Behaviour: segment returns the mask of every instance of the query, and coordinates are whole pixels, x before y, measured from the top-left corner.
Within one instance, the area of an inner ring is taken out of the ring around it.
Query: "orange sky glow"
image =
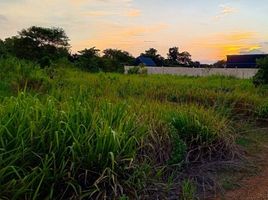
[[[50,27],[63,27],[69,37],[72,48],[72,52],[76,52],[85,48],[95,47],[102,50],[109,48],[115,48],[129,51],[132,55],[137,56],[147,49],[152,47],[157,49],[161,55],[165,57],[170,47],[178,46],[180,51],[188,51],[192,56],[193,60],[197,60],[203,63],[211,63],[221,59],[225,59],[228,54],[268,53],[268,34],[267,17],[268,3],[264,0],[259,0],[257,3],[250,0],[235,0],[231,1],[219,0],[212,1],[208,0],[197,1],[193,0],[186,1],[178,0],[83,0],[0,0],[0,25],[1,29],[0,34],[1,39],[15,35],[22,29],[34,25]]]

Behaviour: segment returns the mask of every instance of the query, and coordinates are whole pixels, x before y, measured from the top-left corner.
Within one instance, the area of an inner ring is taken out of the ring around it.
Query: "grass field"
[[[47,69],[42,69],[31,63],[10,58],[0,60],[0,181],[0,195],[2,199],[136,199],[171,198],[194,199],[195,196],[216,185],[204,171],[214,164],[224,167],[225,163],[232,163],[242,159],[243,155],[241,148],[245,142],[240,132],[242,127],[247,124],[257,128],[256,122],[268,123],[268,88],[263,87],[255,88],[251,81],[219,76],[203,77],[184,77],[165,75],[152,75],[92,74],[81,71],[62,61]]]

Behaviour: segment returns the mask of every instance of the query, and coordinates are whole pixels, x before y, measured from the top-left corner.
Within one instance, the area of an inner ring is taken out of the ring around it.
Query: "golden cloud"
[[[137,17],[141,15],[141,11],[136,9],[131,9],[133,10],[128,10],[130,11],[126,12],[126,16],[131,17]]]

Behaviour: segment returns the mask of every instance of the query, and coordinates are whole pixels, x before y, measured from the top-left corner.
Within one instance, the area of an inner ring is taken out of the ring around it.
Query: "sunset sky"
[[[169,47],[178,46],[181,51],[189,51],[192,55],[193,60],[198,60],[204,63],[210,63],[220,59],[224,59],[226,54],[253,53],[268,53],[268,5],[267,0],[230,0],[228,1],[218,0],[114,0],[0,0],[0,38],[3,39],[12,35],[16,35],[19,30],[33,25],[49,27],[63,27],[69,37],[73,52],[86,48],[95,46],[102,50],[106,48],[116,48],[126,50],[135,56],[147,49],[151,47],[158,49],[160,54],[166,56]]]

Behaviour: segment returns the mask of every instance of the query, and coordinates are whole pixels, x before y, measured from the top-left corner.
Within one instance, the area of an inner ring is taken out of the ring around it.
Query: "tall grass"
[[[182,172],[192,165],[198,165],[210,162],[230,161],[239,155],[238,149],[234,141],[236,136],[235,124],[239,121],[246,123],[248,119],[253,120],[261,119],[267,121],[267,102],[268,92],[267,88],[255,88],[250,81],[218,76],[208,77],[183,77],[164,75],[141,76],[135,75],[101,74],[91,74],[80,71],[60,62],[55,64],[52,68],[42,70],[36,64],[11,58],[0,60],[0,96],[0,196],[4,199],[111,199],[127,198],[134,199],[149,197],[165,197],[170,194],[169,187],[171,178],[180,181],[186,178],[179,178]],[[187,191],[187,184],[180,182],[185,186]],[[191,194],[193,189],[189,188]]]
[[[3,59],[5,58],[0,59],[0,68],[1,72],[0,75],[1,85],[4,85],[4,87],[0,87],[0,93],[9,94],[15,94],[19,91],[28,89],[28,91],[47,92],[50,86],[49,78],[43,70],[41,70],[39,66],[35,63],[29,62],[30,61],[19,60],[16,58],[10,57]]]
[[[120,104],[115,106],[107,103],[102,103],[69,101],[62,104],[58,102],[53,98],[49,98],[44,102],[41,103],[38,98],[29,96],[21,93],[18,97],[6,99],[2,104],[0,118],[1,159],[0,174],[1,196],[7,198],[15,198],[38,199],[42,197],[56,198],[67,198],[84,195],[83,193],[94,189],[98,189],[99,185],[104,184],[106,190],[117,195],[116,184],[117,186],[116,174],[128,173],[126,169],[130,167],[136,156],[139,142],[145,133],[145,129],[136,120],[135,115],[126,113],[125,105]]]

